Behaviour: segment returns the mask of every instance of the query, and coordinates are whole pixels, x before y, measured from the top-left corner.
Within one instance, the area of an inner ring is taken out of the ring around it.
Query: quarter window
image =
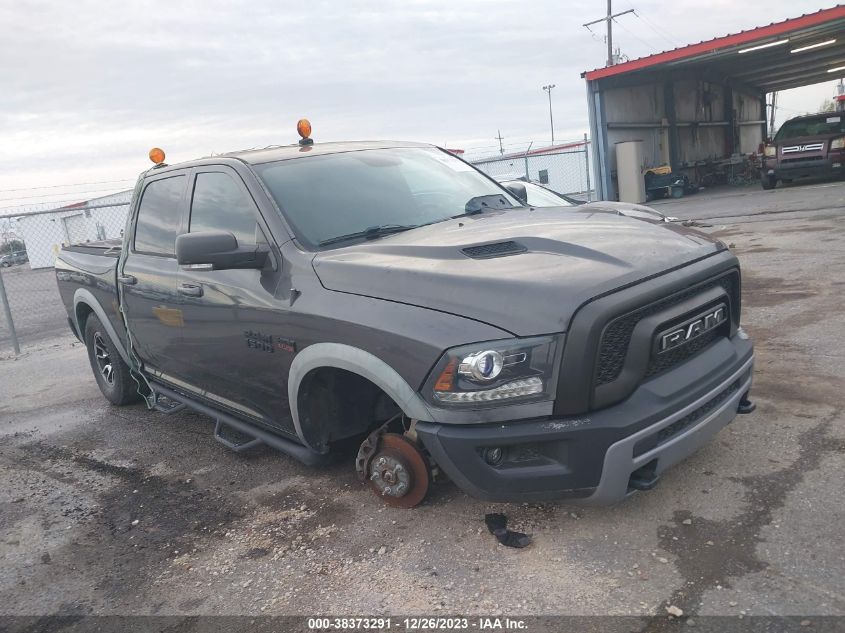
[[[181,215],[181,203],[185,185],[185,175],[152,181],[147,185],[142,196],[137,219],[134,240],[134,251],[158,255],[175,256],[175,240],[179,228]]]
[[[194,187],[189,232],[214,231],[227,231],[232,233],[240,244],[255,244],[257,223],[253,203],[230,175],[222,172],[206,172],[197,175]]]

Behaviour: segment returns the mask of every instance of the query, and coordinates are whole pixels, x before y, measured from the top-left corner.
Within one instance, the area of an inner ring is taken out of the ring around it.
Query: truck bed
[[[125,341],[125,330],[123,320],[118,308],[118,300],[116,286],[116,268],[121,249],[122,239],[107,240],[63,247],[60,251],[55,263],[58,288],[67,312],[72,329],[81,341],[84,337],[84,319],[88,314],[78,314],[76,310],[76,297],[90,293],[107,314],[99,316],[107,318],[114,330],[121,339]]]

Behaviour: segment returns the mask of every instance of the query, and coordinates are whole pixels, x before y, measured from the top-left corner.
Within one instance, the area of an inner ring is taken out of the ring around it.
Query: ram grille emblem
[[[657,341],[658,354],[687,343],[719,326],[727,320],[727,306],[722,304],[681,324],[658,334]]]

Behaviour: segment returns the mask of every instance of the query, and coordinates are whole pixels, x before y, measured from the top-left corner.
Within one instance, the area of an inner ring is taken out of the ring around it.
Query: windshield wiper
[[[465,205],[465,213],[461,215],[470,215],[482,212],[489,209],[499,209],[514,208],[503,195],[497,194],[476,196],[467,201]],[[460,215],[453,217],[461,217]]]
[[[355,232],[326,239],[319,242],[319,246],[323,246],[358,238],[373,239],[392,234],[416,228],[421,225],[408,225],[387,224],[383,225],[372,226],[360,231]]]

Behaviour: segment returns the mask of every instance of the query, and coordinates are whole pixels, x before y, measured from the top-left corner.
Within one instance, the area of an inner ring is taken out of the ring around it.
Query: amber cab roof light
[[[153,147],[149,152],[149,157],[152,162],[157,166],[163,166],[165,158],[165,152],[161,149],[157,147]]]
[[[312,130],[311,122],[307,119],[303,118],[297,122],[297,131],[302,138],[300,139],[299,144],[304,146],[307,145],[312,145],[314,141],[310,137]]]

